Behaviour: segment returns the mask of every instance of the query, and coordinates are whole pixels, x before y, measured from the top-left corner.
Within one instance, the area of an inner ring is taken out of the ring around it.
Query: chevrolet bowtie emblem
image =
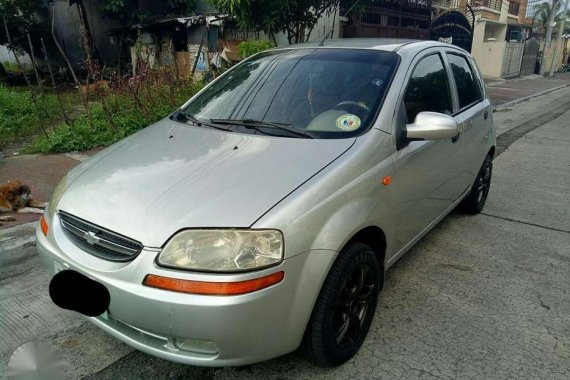
[[[91,245],[94,245],[99,243],[100,242],[100,238],[96,236],[96,233],[89,231],[90,232],[86,232],[83,236],[87,243]]]

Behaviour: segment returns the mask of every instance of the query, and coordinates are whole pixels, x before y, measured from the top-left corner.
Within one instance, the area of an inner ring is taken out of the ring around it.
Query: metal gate
[[[525,42],[523,55],[520,72],[521,76],[527,75],[534,74],[537,60],[538,53],[540,46],[539,41],[533,38]]]
[[[502,77],[506,78],[518,76],[520,72],[523,55],[524,48],[525,44],[516,42],[506,42],[505,53],[503,61],[502,72]]]
[[[466,17],[461,13],[457,11],[453,11],[445,13],[432,22],[430,30],[430,35],[432,40],[440,41],[450,43],[460,47],[470,52],[472,45],[472,28]]]

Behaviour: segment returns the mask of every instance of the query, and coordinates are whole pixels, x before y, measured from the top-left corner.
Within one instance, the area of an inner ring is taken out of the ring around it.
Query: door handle
[[[485,111],[484,115],[484,119],[487,120],[489,115],[489,112],[487,111]]]

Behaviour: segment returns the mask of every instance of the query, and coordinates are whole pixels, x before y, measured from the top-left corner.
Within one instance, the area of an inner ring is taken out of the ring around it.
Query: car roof
[[[429,47],[449,47],[464,51],[462,49],[453,45],[436,41],[426,40],[400,39],[398,38],[346,38],[342,39],[325,40],[323,44],[316,42],[305,43],[281,47],[282,49],[299,48],[314,48],[319,47],[324,48],[357,49],[364,49],[388,51],[393,52],[402,50],[402,52],[411,53],[415,53]]]

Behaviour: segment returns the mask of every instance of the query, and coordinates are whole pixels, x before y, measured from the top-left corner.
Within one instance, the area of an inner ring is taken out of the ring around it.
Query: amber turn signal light
[[[40,226],[43,234],[47,237],[48,231],[48,226],[44,216],[43,214],[40,220]]]
[[[144,278],[143,285],[150,287],[184,293],[203,295],[215,295],[222,296],[239,295],[249,293],[263,289],[278,283],[282,281],[285,273],[281,271],[267,276],[250,280],[235,282],[206,282],[178,279],[149,274]]]

